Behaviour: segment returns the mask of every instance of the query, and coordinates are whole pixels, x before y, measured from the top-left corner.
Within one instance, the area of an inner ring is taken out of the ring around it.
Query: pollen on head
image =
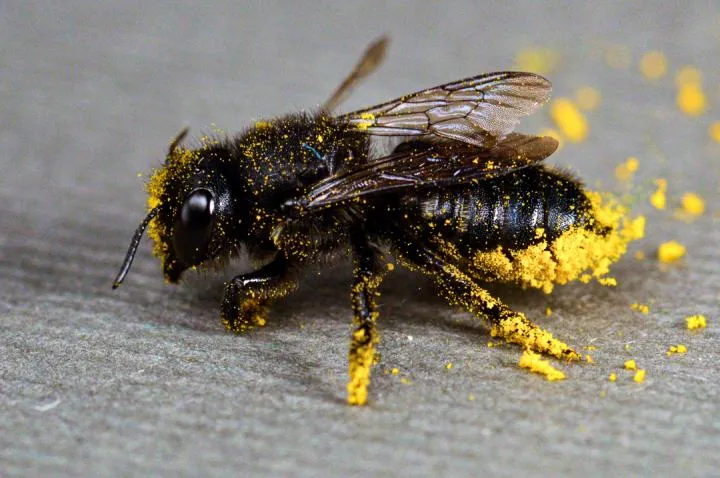
[[[181,148],[176,148],[169,155],[164,165],[160,168],[153,170],[146,185],[146,190],[148,194],[147,207],[151,210],[163,205],[166,198],[168,189],[171,184],[186,182],[191,174],[192,168],[200,159],[197,151]],[[168,225],[163,223],[159,217],[155,217],[150,223],[147,230],[148,236],[154,241],[153,254],[161,259],[164,267],[168,252],[168,244],[162,239],[169,236]]]

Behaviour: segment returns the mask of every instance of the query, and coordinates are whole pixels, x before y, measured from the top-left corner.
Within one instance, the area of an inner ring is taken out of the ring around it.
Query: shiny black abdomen
[[[424,195],[405,202],[404,207],[421,215],[420,222],[428,225],[427,232],[451,242],[463,253],[481,250],[492,250],[500,246],[512,249],[524,248],[545,238],[551,241],[573,226],[586,226],[589,222],[588,216],[589,204],[579,181],[564,173],[541,167],[531,167],[501,177],[476,184],[436,191],[431,191]]]

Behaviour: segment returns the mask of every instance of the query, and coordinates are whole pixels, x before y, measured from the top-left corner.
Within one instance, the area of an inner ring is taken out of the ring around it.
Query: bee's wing
[[[513,133],[499,141],[491,150],[460,142],[432,143],[422,142],[408,143],[403,151],[397,151],[389,155],[351,169],[342,171],[317,183],[301,201],[303,207],[308,211],[331,207],[357,198],[414,188],[434,188],[467,183],[498,177],[537,163],[552,154],[557,148],[558,142],[550,137],[531,136]]]
[[[531,73],[517,72],[496,72],[477,76],[418,92],[373,107],[339,116],[359,130],[372,135],[387,136],[429,136],[436,140],[455,140],[482,147],[490,147],[498,140],[513,131],[522,116],[528,115],[550,98],[551,84],[545,78]]]

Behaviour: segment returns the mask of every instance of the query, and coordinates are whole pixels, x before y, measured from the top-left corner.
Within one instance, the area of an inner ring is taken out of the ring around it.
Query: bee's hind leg
[[[520,345],[535,352],[544,353],[561,359],[580,360],[580,355],[563,342],[555,338],[548,332],[531,322],[524,314],[513,311],[503,303],[477,284],[475,280],[450,261],[433,251],[423,247],[417,247],[404,241],[399,257],[410,269],[419,270],[432,276],[443,295],[451,304],[461,305],[476,316],[487,319],[492,323],[491,335]]]
[[[347,400],[352,405],[363,405],[367,403],[368,388],[370,381],[370,371],[376,360],[375,347],[379,341],[379,337],[376,327],[376,320],[379,315],[375,299],[378,294],[377,289],[382,281],[385,269],[381,266],[380,254],[368,241],[362,232],[355,232],[352,237],[353,283],[351,291],[351,298],[353,313],[353,322],[355,329],[352,334],[349,352],[349,381],[347,387]]]
[[[272,300],[285,296],[297,288],[297,283],[289,263],[282,255],[278,255],[273,261],[255,271],[237,276],[226,283],[221,311],[221,319],[227,330],[239,333],[244,332],[253,327],[265,325],[267,319],[268,303]]]

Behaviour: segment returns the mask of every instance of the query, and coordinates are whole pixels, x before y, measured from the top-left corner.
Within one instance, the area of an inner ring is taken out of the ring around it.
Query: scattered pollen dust
[[[691,330],[706,328],[707,324],[707,318],[703,315],[694,315],[686,317],[687,327],[690,331]]]

